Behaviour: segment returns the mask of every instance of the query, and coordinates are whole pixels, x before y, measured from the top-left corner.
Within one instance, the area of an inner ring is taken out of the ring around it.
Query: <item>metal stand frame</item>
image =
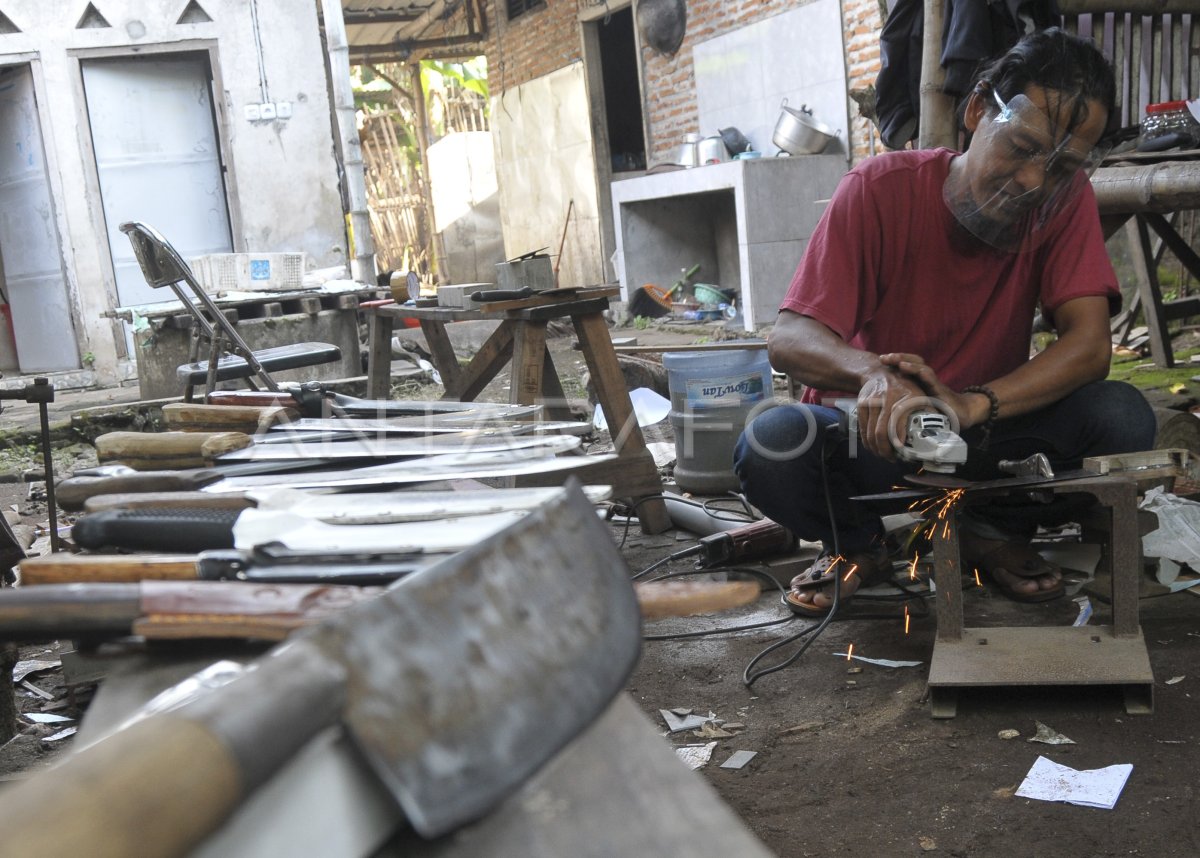
[[[951,718],[957,714],[957,690],[964,687],[1032,685],[1121,685],[1128,714],[1150,714],[1153,710],[1153,676],[1138,616],[1138,582],[1142,572],[1141,545],[1137,521],[1136,482],[1112,475],[1045,484],[1039,491],[1088,493],[1097,500],[1093,515],[1083,526],[1106,536],[1098,571],[1110,573],[1112,620],[1111,626],[964,628],[958,524],[959,503],[934,538],[934,554],[938,626],[929,675],[931,713],[934,718]],[[969,492],[965,497],[976,501],[995,492]]]

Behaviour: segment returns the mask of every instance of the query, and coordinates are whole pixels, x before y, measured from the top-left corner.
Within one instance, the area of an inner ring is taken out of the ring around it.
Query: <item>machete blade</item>
[[[622,686],[636,660],[640,645],[639,611],[627,568],[609,533],[579,489],[574,488],[495,537],[396,583],[379,599],[354,607],[304,634],[329,658],[343,665],[348,677],[343,723],[418,832],[427,837],[438,836],[485,813],[595,719]]]

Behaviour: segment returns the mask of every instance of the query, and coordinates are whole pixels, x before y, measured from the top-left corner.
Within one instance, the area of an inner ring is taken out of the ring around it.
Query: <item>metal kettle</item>
[[[689,133],[685,135],[685,141],[680,147],[676,157],[676,163],[687,168],[695,167],[702,163],[698,159],[697,149],[699,141],[699,135],[694,133]]]
[[[721,135],[713,135],[701,139],[697,145],[697,161],[701,165],[726,162],[730,159],[729,152]]]

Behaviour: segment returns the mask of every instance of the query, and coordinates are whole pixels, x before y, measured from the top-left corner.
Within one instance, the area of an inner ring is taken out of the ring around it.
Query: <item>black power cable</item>
[[[748,688],[760,678],[788,667],[796,662],[836,617],[841,601],[841,574],[833,574],[833,602],[828,612],[819,622],[770,645],[752,658],[743,672],[743,682]],[[645,641],[676,640],[734,633],[785,624],[803,618],[798,614],[790,611],[788,616],[756,623],[688,632],[642,636]],[[664,574],[649,580],[654,581],[718,571],[737,571],[761,576],[769,580],[781,593],[781,601],[785,601],[787,590],[769,573],[748,567],[715,567],[709,569],[684,571]],[[912,616],[925,617],[930,615],[925,600],[929,593],[915,593],[897,584],[901,591],[899,595],[860,596],[865,601],[916,603],[922,608]],[[834,557],[841,557],[836,518],[829,490],[827,462],[829,450],[823,450],[821,464],[822,485],[833,538]],[[798,650],[782,662],[756,672],[752,670],[764,657],[808,635],[812,635]],[[704,546],[697,544],[664,557],[634,575],[631,580],[638,580],[670,562],[700,553]],[[708,507],[712,500],[701,503],[671,495],[672,500],[685,502],[701,508],[713,517],[722,517]],[[829,431],[824,440],[827,445],[844,439],[846,427],[839,427],[840,431]],[[859,614],[854,619],[895,619],[895,613]],[[647,500],[665,495],[656,495],[639,499],[632,508]],[[749,508],[743,496],[733,494],[733,498],[740,499],[744,507]],[[627,536],[630,520],[627,519],[625,531]]]

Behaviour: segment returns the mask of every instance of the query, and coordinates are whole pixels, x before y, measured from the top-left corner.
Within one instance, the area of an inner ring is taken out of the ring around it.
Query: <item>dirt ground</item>
[[[1186,593],[1141,599],[1141,619],[1155,679],[1153,715],[1127,716],[1120,693],[1111,687],[995,688],[961,693],[957,718],[932,719],[925,684],[936,630],[929,600],[910,600],[911,627],[905,635],[902,603],[855,599],[843,619],[831,624],[795,662],[746,686],[742,672],[760,651],[815,624],[792,617],[779,603],[778,592],[764,592],[756,604],[719,616],[648,623],[646,634],[677,634],[783,619],[769,628],[676,640],[648,640],[627,689],[646,713],[666,732],[660,709],[689,709],[700,714],[714,713],[734,736],[714,739],[681,732],[666,737],[675,746],[717,742],[703,774],[768,848],[781,856],[951,855],[975,858],[1037,856],[1200,855],[1200,830],[1190,812],[1196,798],[1200,712],[1191,691],[1199,680],[1200,598]],[[1039,755],[1078,770],[1132,763],[1133,771],[1113,810],[1016,798],[1013,794]],[[968,580],[964,591],[967,625],[1070,625],[1078,607],[1070,598],[1039,605],[1017,605]],[[21,734],[0,749],[0,780],[19,779],[69,748],[70,740],[44,741],[63,727],[20,723]],[[639,571],[694,541],[694,535],[682,530],[649,536],[616,520],[610,526],[632,571]],[[18,687],[18,709],[81,716],[89,689],[68,695],[57,670],[29,677],[55,701]],[[0,483],[0,509],[16,508],[18,520],[44,525],[45,508],[21,482]],[[550,341],[569,396],[583,397],[582,358],[566,338]],[[1030,743],[1038,721],[1075,741],[1072,745]],[[921,662],[915,667],[889,668],[844,658],[850,644],[857,656]],[[718,767],[737,749],[756,753],[744,768],[733,770]],[[776,664],[795,654],[803,640],[785,645],[759,665]],[[53,657],[54,643],[23,648],[22,658]],[[666,422],[647,431],[648,440],[671,440]],[[492,384],[483,398],[504,399],[506,378]],[[1092,626],[1105,622],[1106,605],[1095,598]],[[668,564],[657,572],[692,570],[691,558]],[[403,393],[417,399],[429,390],[413,383]],[[1018,730],[1017,738],[1000,738],[1003,730]]]

